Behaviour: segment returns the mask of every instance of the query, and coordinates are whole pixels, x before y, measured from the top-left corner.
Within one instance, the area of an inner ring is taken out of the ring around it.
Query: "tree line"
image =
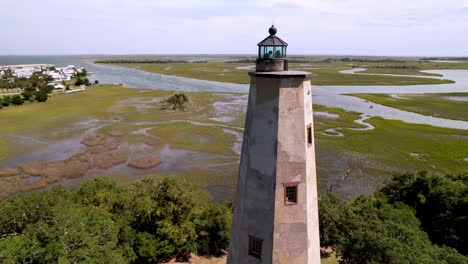
[[[29,78],[21,77],[13,77],[11,70],[6,72],[6,74],[0,76],[0,89],[2,89],[2,92],[6,92],[3,90],[6,90],[18,88],[28,90],[36,90],[41,88],[45,86],[49,83],[53,81],[53,78],[49,75],[43,74],[39,72],[35,72]]]
[[[352,264],[373,263],[444,263],[457,264],[468,263],[468,250],[467,246],[468,231],[466,227],[468,223],[468,174],[440,176],[423,173],[416,174],[405,174],[394,176],[379,190],[373,195],[362,195],[350,201],[346,201],[331,193],[326,193],[320,197],[320,231],[321,243],[323,247],[332,247],[341,259],[340,263]]]
[[[180,260],[187,259],[191,252],[201,255],[222,255],[228,248],[233,205],[210,202],[206,193],[200,189],[177,177],[157,178],[149,177],[126,189],[107,177],[86,181],[76,192],[59,187],[40,193],[22,194],[0,203],[0,263],[160,263],[175,257]],[[344,200],[331,193],[322,194],[319,201],[320,238],[322,247],[331,247],[336,253],[341,264],[408,263],[438,263],[457,264],[468,263],[467,250],[468,174],[442,176],[421,173],[395,175],[373,195],[362,195],[349,201]]]
[[[159,263],[174,257],[181,259],[187,258],[189,253],[195,252],[201,255],[219,255],[228,245],[231,220],[231,206],[227,204],[216,204],[203,199],[204,195],[199,189],[184,181],[174,177],[169,177],[162,180],[146,178],[129,189],[120,186],[109,178],[103,178],[87,181],[76,191],[71,191],[61,187],[56,187],[50,191],[19,195],[0,204],[0,263]]]

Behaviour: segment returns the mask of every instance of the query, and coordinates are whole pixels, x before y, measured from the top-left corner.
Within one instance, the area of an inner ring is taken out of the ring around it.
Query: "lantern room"
[[[287,52],[287,48],[288,44],[280,38],[276,36],[277,30],[273,24],[269,29],[269,36],[259,43],[258,44],[258,52],[257,67],[257,71],[263,72],[276,71],[283,71],[288,70],[286,58]]]
[[[259,50],[258,57],[259,55],[258,59],[285,59],[286,57],[286,50],[288,45],[287,43],[276,36],[277,30],[275,26],[271,26],[269,30],[270,36],[268,37],[258,44]]]

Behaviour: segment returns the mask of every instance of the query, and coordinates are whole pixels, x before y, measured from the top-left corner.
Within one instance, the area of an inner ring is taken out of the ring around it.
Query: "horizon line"
[[[0,56],[5,57],[12,57],[16,56],[20,57],[35,56],[243,56],[256,57],[258,54],[231,53],[220,54],[210,53],[193,53],[189,54],[179,53],[180,54],[172,53],[159,53],[161,54],[153,53],[155,54],[149,53],[108,53],[110,54],[102,53],[78,53],[74,54],[70,53],[71,54],[0,54]],[[288,55],[291,57],[302,56],[321,57],[325,56],[338,57],[393,57],[416,58],[439,57],[448,58],[468,58],[468,55],[380,55],[358,54],[308,54],[294,53]]]

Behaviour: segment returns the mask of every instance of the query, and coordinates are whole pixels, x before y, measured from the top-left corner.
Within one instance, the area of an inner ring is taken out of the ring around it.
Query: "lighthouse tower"
[[[267,263],[284,264],[320,264],[320,252],[316,170],[314,143],[312,103],[310,73],[294,71],[288,71],[288,62],[286,58],[287,43],[276,36],[277,30],[273,25],[269,30],[270,36],[258,44],[259,49],[255,72],[250,72],[251,82],[237,187],[233,222],[231,234],[231,241],[227,264]]]

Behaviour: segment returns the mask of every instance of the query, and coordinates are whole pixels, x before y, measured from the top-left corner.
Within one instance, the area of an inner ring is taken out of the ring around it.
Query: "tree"
[[[11,97],[9,96],[4,96],[2,101],[2,105],[6,107],[10,105],[11,101]]]
[[[169,177],[159,181],[155,178],[147,178],[136,185],[136,193],[134,197],[133,213],[136,217],[133,224],[138,233],[140,247],[146,248],[144,251],[138,250],[139,259],[144,262],[151,262],[166,259],[172,256],[183,256],[189,253],[197,251],[197,241],[196,226],[194,222],[201,212],[200,201],[195,197],[200,197],[200,193],[196,191],[198,189],[177,177]],[[155,237],[148,240],[150,234]]]
[[[30,91],[27,90],[23,92],[22,91],[21,96],[25,99],[23,100],[27,101],[33,97],[33,93]]]
[[[325,193],[320,195],[319,212],[320,241],[322,247],[328,247],[333,246],[339,243],[343,240],[341,218],[343,216],[342,212],[347,209],[348,206],[346,202],[335,195],[331,193]]]
[[[98,79],[97,81],[96,79],[94,82],[95,85],[98,85],[99,83]]]
[[[46,92],[42,91],[37,91],[39,92],[35,92],[34,95],[35,99],[39,102],[46,102],[48,98],[48,94]]]
[[[350,203],[345,202],[336,197],[329,197],[325,195],[320,197],[320,206],[324,207],[331,204],[334,209],[327,211],[332,213],[332,218],[330,215],[320,216],[320,220],[328,221],[321,225],[321,232],[332,232],[325,236],[325,242],[322,246],[334,245],[337,254],[341,259],[340,263],[353,264],[382,263],[466,263],[468,259],[455,250],[434,246],[425,232],[420,229],[420,223],[411,208],[402,204],[389,204],[384,197],[368,196],[360,196]],[[333,228],[327,228],[328,223]],[[324,198],[325,203],[321,203]],[[323,208],[319,211],[324,212]]]
[[[80,86],[84,84],[83,78],[82,80],[80,77],[78,77],[75,82],[75,86]]]
[[[203,254],[218,254],[227,249],[232,215],[230,205],[214,204],[204,199],[205,195],[200,189],[176,177],[169,177],[164,179],[146,178],[130,189],[122,187],[109,178],[100,178],[87,181],[76,191],[70,191],[62,187],[56,187],[49,191],[19,195],[4,201],[0,202],[0,263],[159,263],[174,256],[186,257],[192,252]]]
[[[11,103],[15,105],[22,105],[24,102],[23,98],[19,95],[13,95],[11,99]]]
[[[34,85],[33,87],[31,83],[31,87],[28,87],[23,90],[30,92],[35,92],[37,90]]]
[[[42,86],[39,90],[48,94],[52,92],[54,90],[54,86],[49,85],[46,85]]]
[[[90,86],[91,85],[89,79],[88,78],[84,78],[83,82],[85,86]]]
[[[41,77],[46,83],[48,83],[54,81],[54,78],[53,80],[52,76],[46,74],[42,74]]]
[[[7,255],[3,263],[10,261],[14,263],[76,263],[80,262],[91,263],[100,263],[103,259],[109,262],[120,263],[129,262],[122,254],[118,247],[118,228],[113,221],[95,209],[84,207],[71,203],[65,202],[53,208],[53,213],[50,222],[42,221],[32,224],[26,227],[21,235],[7,238],[0,242],[0,247],[7,248],[10,254],[1,254],[4,249],[0,249],[0,256]]]
[[[433,175],[428,175],[425,171],[417,174],[403,174],[392,177],[381,190],[379,194],[385,197],[392,203],[405,203],[416,210],[416,215],[421,222],[424,230],[428,233],[431,240],[437,244],[452,247],[464,254],[468,254],[468,249],[466,245],[468,242],[468,230],[466,227],[468,216],[468,173],[454,176],[450,175],[443,176]]]
[[[183,111],[185,108],[186,103],[189,101],[187,96],[183,93],[178,93],[171,96],[163,102],[162,108],[164,109],[168,109],[169,108],[173,110],[178,110]]]
[[[223,254],[223,250],[229,247],[229,240],[232,221],[231,207],[227,204],[210,204],[206,206],[197,223],[198,245],[198,253],[202,255],[213,255],[218,256]]]
[[[79,201],[83,205],[96,207],[107,212],[114,214],[121,214],[128,210],[129,210],[130,204],[131,199],[127,190],[120,186],[114,181],[109,178],[97,178],[86,182],[82,185],[78,191]]]

